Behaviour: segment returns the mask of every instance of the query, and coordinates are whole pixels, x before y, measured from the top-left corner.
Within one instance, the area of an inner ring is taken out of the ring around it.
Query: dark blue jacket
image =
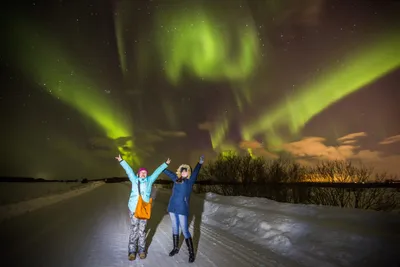
[[[167,169],[163,171],[169,178],[171,178],[174,183],[171,196],[168,207],[168,212],[189,216],[189,209],[190,197],[192,190],[192,188],[196,180],[202,164],[198,163],[197,164],[192,173],[189,179],[183,179],[182,183],[176,183],[177,178],[177,174]]]

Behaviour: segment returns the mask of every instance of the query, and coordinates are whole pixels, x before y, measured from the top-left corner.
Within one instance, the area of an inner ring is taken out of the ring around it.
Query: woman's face
[[[182,172],[181,170],[181,177],[183,178],[187,178],[188,177],[188,173],[187,170],[183,170]]]
[[[143,170],[141,172],[140,170],[139,177],[142,178],[146,178],[147,176],[147,171]]]

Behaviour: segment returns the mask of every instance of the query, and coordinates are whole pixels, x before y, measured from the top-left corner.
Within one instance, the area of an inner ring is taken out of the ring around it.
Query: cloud
[[[337,141],[341,144],[337,146],[327,146],[325,143],[327,139],[320,137],[306,137],[299,141],[288,143],[283,145],[283,149],[288,152],[297,157],[305,157],[318,158],[322,160],[336,160],[359,159],[357,158],[367,159],[378,158],[381,153],[368,150],[359,150],[356,138],[367,136],[366,133],[354,133],[338,138]]]
[[[378,143],[381,145],[385,145],[392,144],[398,142],[400,142],[400,135],[396,135],[394,136],[393,136],[386,138],[380,142]]]
[[[153,133],[149,132],[151,133],[147,133],[144,137],[143,135],[143,141],[147,143],[155,143],[164,141],[164,138],[157,134]]]
[[[339,138],[336,140],[343,142],[353,142],[357,141],[354,139],[361,137],[365,137],[368,135],[364,132],[360,132],[356,133],[352,133]]]
[[[115,141],[109,138],[105,137],[93,137],[89,139],[88,143],[90,148],[93,149],[108,150],[112,150],[115,146]]]
[[[166,137],[185,137],[187,136],[186,132],[180,131],[168,131],[159,130],[155,131],[161,136]]]
[[[331,160],[344,160],[348,156],[352,154],[354,147],[350,145],[344,145],[337,147],[330,146],[326,146],[324,143],[326,140],[320,137],[306,137],[299,141],[288,143],[283,145],[283,149],[291,154],[296,157],[317,157],[322,159]]]
[[[165,142],[173,138],[183,138],[187,136],[186,132],[180,131],[171,131],[159,129],[153,130],[137,129],[135,137],[135,141],[136,147],[134,147],[135,153],[143,160],[147,163],[147,159],[150,159],[156,155],[154,154],[160,154],[156,151],[158,151],[160,145]]]
[[[237,152],[238,150],[238,148],[237,143],[235,143],[227,140],[225,141],[219,145],[219,147],[214,150],[217,152],[221,152],[232,151]]]
[[[315,163],[319,160],[348,160],[368,166],[373,168],[379,172],[386,172],[394,174],[400,174],[400,165],[394,162],[400,162],[400,155],[385,155],[384,151],[379,151],[362,148],[358,143],[358,138],[368,136],[363,132],[359,133],[354,133],[338,138],[337,140],[339,144],[338,146],[329,146],[325,144],[326,139],[321,137],[306,137],[299,141],[288,143],[283,145],[283,150],[289,153],[300,163],[306,165],[311,165]],[[394,138],[388,138],[382,141],[386,144],[393,143],[398,137]]]
[[[348,144],[346,145],[355,144],[357,143],[357,140],[345,140],[340,142],[343,144]]]
[[[165,141],[166,138],[180,138],[185,137],[187,136],[186,132],[180,131],[171,131],[161,130],[159,129],[154,131],[146,130],[142,130],[138,131],[136,138],[142,143],[144,143],[148,145]]]
[[[254,156],[260,157],[264,157],[266,159],[275,159],[279,157],[279,156],[273,153],[266,150],[263,146],[263,144],[257,141],[253,140],[254,141],[244,141],[240,142],[239,147],[244,150],[251,149],[252,152]]]
[[[84,147],[80,148],[79,154],[84,154],[93,159],[113,159],[119,153],[118,146],[123,147],[123,151],[129,153],[133,152],[142,159],[149,157],[156,151],[154,144],[162,142],[166,140],[154,131],[140,131],[135,135],[135,139],[131,136],[121,137],[115,140],[105,137],[93,137],[88,140],[88,144]],[[74,145],[76,150],[78,148]]]
[[[309,0],[308,3],[299,15],[298,21],[301,25],[310,26],[316,26],[319,24],[321,16],[322,16],[324,4],[324,0]]]
[[[76,143],[68,139],[63,139],[61,138],[55,142],[54,148],[67,152],[70,155],[79,155],[85,159],[85,161],[93,161],[105,159],[113,159],[119,152],[117,146],[118,144],[123,146],[132,141],[131,137],[125,137],[114,140],[107,137],[92,137],[88,139],[87,144],[82,144]],[[96,167],[97,162],[91,165]]]
[[[198,124],[198,129],[201,130],[211,131],[214,127],[214,123],[210,122],[206,122]]]
[[[253,149],[257,149],[262,148],[262,144],[257,141],[242,141],[239,145],[240,148],[245,149],[249,149],[247,148]]]
[[[305,27],[314,27],[319,25],[322,17],[323,16],[325,0],[305,0],[301,1],[295,0],[294,1],[284,2],[289,5],[282,5],[282,12],[279,14],[277,20],[279,24],[284,22]]]

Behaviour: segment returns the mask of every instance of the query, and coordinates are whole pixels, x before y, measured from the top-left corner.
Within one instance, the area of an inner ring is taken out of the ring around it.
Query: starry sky
[[[0,93],[2,162],[0,176],[18,176],[56,179],[93,178],[123,175],[114,157],[120,153],[137,169],[140,165],[153,169],[170,156],[173,166],[183,163],[194,164],[201,154],[212,160],[218,153],[230,150],[273,159],[283,155],[292,157],[301,164],[313,164],[319,160],[352,160],[372,166],[377,170],[400,174],[399,74],[400,58],[399,1],[348,0],[298,0],[210,1],[155,0],[127,1],[111,0],[51,1],[20,1],[9,5],[2,10],[2,24],[6,28],[0,60],[2,89]]]

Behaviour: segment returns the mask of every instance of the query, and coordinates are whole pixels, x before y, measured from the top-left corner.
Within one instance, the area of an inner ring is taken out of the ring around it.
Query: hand
[[[200,164],[203,164],[204,162],[204,156],[200,156],[199,161]]]
[[[122,155],[118,155],[118,156],[114,158],[118,160],[118,161],[122,161],[123,160],[121,156]]]
[[[168,164],[169,165],[171,161],[171,159],[169,157],[166,162],[166,164]]]

